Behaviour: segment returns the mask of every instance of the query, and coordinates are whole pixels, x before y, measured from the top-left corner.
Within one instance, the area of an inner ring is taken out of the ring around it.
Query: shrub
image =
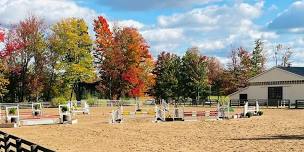
[[[253,113],[251,112],[247,112],[246,115],[248,118],[252,117],[253,115]]]
[[[263,111],[259,111],[256,113],[260,116],[263,115]]]
[[[35,110],[39,110],[40,109],[40,105],[36,104],[35,103],[34,108]]]
[[[234,108],[230,107],[229,108],[229,112],[234,112]]]
[[[61,110],[63,113],[67,111],[68,111],[68,107],[67,106],[63,106],[62,105]]]
[[[97,99],[93,97],[89,94],[87,97],[87,103],[90,105],[94,105],[96,100]]]
[[[58,97],[54,98],[53,98],[51,102],[53,106],[57,106],[61,104],[66,104],[67,103],[67,99],[63,96]]]
[[[9,111],[9,115],[15,115],[17,110],[17,108],[10,108]]]

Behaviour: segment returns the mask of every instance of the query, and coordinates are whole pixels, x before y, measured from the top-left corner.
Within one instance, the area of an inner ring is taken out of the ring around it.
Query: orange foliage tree
[[[95,63],[96,63],[100,78],[100,83],[97,88],[104,93],[108,98],[113,99],[118,99],[123,96],[134,97],[142,96],[154,83],[154,77],[152,73],[153,67],[154,65],[152,57],[149,51],[149,47],[144,39],[137,29],[133,28],[125,27],[124,28],[114,27],[112,31],[111,31],[107,22],[105,18],[99,15],[98,19],[94,20],[94,28],[96,39]]]

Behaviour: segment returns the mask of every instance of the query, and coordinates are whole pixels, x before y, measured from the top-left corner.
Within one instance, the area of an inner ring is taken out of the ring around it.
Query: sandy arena
[[[249,119],[238,119],[218,121],[177,122],[156,123],[152,123],[153,116],[143,118],[139,116],[135,118],[125,117],[124,123],[120,124],[108,124],[111,108],[105,107],[91,108],[91,114],[87,115],[77,114],[78,124],[70,125],[55,125],[33,126],[23,126],[19,128],[14,128],[0,129],[2,130],[41,145],[57,151],[131,151],[190,151],[285,151],[303,151],[304,147],[304,109],[300,110],[278,109],[263,109],[264,115],[260,117],[253,117]],[[57,113],[57,109],[44,109],[46,114]],[[201,110],[209,108],[186,108],[192,110],[196,109]],[[134,111],[134,106],[128,108]]]

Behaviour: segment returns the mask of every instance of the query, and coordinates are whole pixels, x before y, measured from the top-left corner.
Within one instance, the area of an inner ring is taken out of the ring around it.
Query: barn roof
[[[279,68],[286,71],[299,75],[304,76],[304,67],[277,67]]]

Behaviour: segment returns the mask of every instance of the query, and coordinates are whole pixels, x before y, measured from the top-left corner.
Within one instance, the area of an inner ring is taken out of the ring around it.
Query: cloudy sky
[[[183,55],[186,49],[193,46],[198,46],[202,54],[219,58],[222,63],[227,63],[230,49],[242,46],[251,51],[255,40],[261,38],[265,43],[265,53],[268,58],[268,68],[274,65],[272,53],[275,45],[279,43],[292,48],[294,52],[292,60],[294,66],[304,66],[304,0],[223,0],[0,0],[0,26],[7,27],[16,23],[30,14],[34,14],[44,18],[48,25],[67,17],[77,17],[84,18],[92,30],[92,22],[99,14],[104,16],[113,23],[123,26],[132,26],[138,28],[151,47],[151,52],[155,58],[160,51],[169,51],[179,55]]]

